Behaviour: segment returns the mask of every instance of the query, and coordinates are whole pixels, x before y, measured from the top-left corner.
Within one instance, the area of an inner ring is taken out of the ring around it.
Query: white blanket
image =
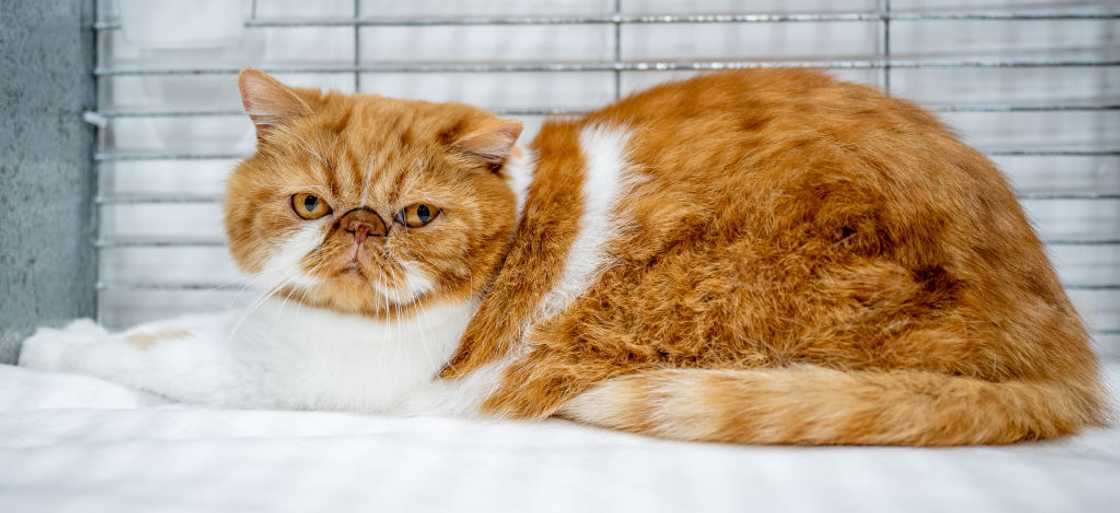
[[[1070,440],[1012,446],[944,449],[749,447],[671,442],[589,428],[561,421],[538,423],[488,422],[441,418],[396,418],[338,413],[218,410],[177,405],[96,379],[0,366],[0,513],[98,511],[110,512],[263,511],[467,511],[490,512],[567,511],[725,511],[729,512],[844,511],[1075,512],[1120,511],[1120,428],[1093,430]],[[1113,386],[1120,381],[1120,364],[1107,368]]]

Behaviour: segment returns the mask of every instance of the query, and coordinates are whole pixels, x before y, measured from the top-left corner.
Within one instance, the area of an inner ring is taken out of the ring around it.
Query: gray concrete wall
[[[93,0],[0,0],[0,362],[14,362],[20,341],[40,325],[56,325],[76,317],[94,315],[95,307],[96,254],[91,244],[95,221],[92,201],[94,174],[91,161],[95,131],[81,120],[82,111],[95,107],[95,84],[91,73],[94,61],[94,42],[92,30]]]

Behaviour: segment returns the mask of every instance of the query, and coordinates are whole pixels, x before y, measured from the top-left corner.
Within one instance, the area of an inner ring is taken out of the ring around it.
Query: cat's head
[[[228,183],[224,218],[232,255],[240,268],[268,287],[281,287],[291,299],[341,311],[380,315],[442,299],[464,299],[478,292],[496,270],[516,221],[516,202],[512,161],[522,157],[514,145],[522,130],[521,124],[466,105],[403,100],[288,87],[259,70],[243,70],[238,80],[244,105],[257,130],[257,152],[237,166]]]

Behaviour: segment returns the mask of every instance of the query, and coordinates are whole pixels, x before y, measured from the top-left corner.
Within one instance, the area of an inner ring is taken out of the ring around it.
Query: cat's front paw
[[[90,319],[78,319],[61,329],[49,328],[40,328],[22,344],[18,361],[19,366],[44,370],[66,370],[68,356],[88,345],[109,336],[108,332]]]

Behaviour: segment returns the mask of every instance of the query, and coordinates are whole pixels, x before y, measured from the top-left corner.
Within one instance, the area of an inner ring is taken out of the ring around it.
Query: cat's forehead
[[[329,105],[288,134],[292,140],[288,150],[299,153],[299,179],[314,181],[329,190],[332,195],[352,199],[362,196],[391,197],[407,189],[440,182],[445,177],[440,165],[445,159],[447,149],[444,144],[445,133],[456,128],[455,112],[439,113],[438,107],[427,104],[374,97],[350,97],[338,105]]]
[[[331,153],[331,157],[379,155],[386,157],[400,157],[420,151],[431,151],[434,141],[432,137],[426,137],[422,126],[418,126],[416,113],[413,109],[390,100],[375,100],[348,99],[340,105],[324,108],[301,127],[302,131],[317,143],[315,149]]]

